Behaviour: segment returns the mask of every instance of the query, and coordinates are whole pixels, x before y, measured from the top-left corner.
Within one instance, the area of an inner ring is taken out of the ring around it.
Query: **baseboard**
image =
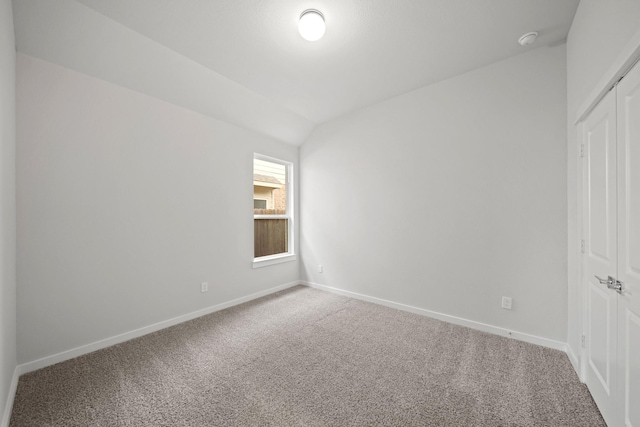
[[[0,427],[9,427],[10,419],[17,388],[19,376],[22,374],[20,366],[17,366],[14,370],[14,372],[7,396],[7,400],[4,409],[2,420],[0,420]]]
[[[391,301],[353,292],[327,286],[315,283],[302,281],[302,285],[323,290],[360,300],[422,315],[454,324],[467,327],[485,332],[516,339],[525,342],[542,346],[566,352],[566,343],[545,338],[521,332],[514,331],[499,327],[454,316]]]
[[[144,327],[78,347],[22,364],[18,366],[20,374],[27,373],[95,351],[158,331],[205,315],[231,307],[280,291],[301,284],[298,280],[229,301],[150,325]]]

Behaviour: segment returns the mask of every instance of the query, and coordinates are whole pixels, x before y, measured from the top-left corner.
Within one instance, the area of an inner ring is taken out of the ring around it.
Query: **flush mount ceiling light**
[[[526,46],[532,44],[536,39],[539,33],[535,32],[530,32],[523,35],[519,38],[518,43],[523,46]]]
[[[299,24],[299,33],[305,40],[312,41],[316,41],[323,37],[326,28],[325,25],[324,17],[320,11],[313,9],[308,9],[301,13]]]

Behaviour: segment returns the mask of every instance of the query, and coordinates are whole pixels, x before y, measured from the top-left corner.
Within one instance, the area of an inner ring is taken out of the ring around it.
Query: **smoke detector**
[[[530,32],[523,35],[519,38],[518,43],[523,46],[526,46],[532,44],[536,39],[538,35],[538,32]]]

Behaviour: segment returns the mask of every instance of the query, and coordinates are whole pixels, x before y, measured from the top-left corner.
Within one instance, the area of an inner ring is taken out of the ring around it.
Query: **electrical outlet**
[[[512,310],[512,298],[503,296],[502,299],[502,303],[501,307],[504,309]]]
[[[323,267],[322,265],[318,265],[318,273],[323,273]]]
[[[208,292],[208,288],[209,286],[208,282],[202,282],[201,285],[201,293]]]

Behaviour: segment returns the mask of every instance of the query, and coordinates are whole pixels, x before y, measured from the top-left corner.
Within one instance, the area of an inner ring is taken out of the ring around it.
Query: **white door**
[[[640,427],[640,65],[636,65],[617,86],[618,149],[618,261],[617,278],[622,284],[621,294],[616,293],[618,300],[618,402],[618,410],[621,420],[620,425],[631,427]]]
[[[617,212],[616,157],[616,103],[615,90],[611,90],[590,114],[583,124],[583,137],[585,164],[584,200],[585,238],[585,262],[584,277],[586,288],[585,300],[586,306],[586,363],[585,369],[587,385],[604,418],[610,426],[618,426],[615,397],[617,384],[616,356],[617,332],[617,293],[596,277],[600,277],[605,283],[609,276],[615,275],[617,267]]]

